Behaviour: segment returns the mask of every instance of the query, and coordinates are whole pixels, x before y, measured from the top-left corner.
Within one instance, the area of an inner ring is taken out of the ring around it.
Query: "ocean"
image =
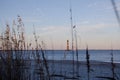
[[[114,64],[115,63],[120,63],[120,50],[111,50],[113,51],[109,50],[90,50],[88,51],[90,56],[90,60],[94,61],[107,62],[111,62],[111,53],[113,53]],[[73,55],[72,51],[58,50],[46,50],[45,53],[47,59],[50,60],[72,60],[73,59]],[[81,61],[86,61],[86,50],[78,50],[78,60]],[[76,53],[74,50],[74,60],[76,60]]]
[[[120,63],[120,50],[89,50],[88,52],[90,56],[90,60],[93,61],[107,62],[111,62],[111,53],[113,53],[113,57],[114,63]],[[47,60],[73,60],[73,54],[74,54],[74,58],[75,62],[77,60],[76,57],[77,59],[76,52],[75,50],[74,53],[71,51],[59,50],[44,50],[44,53],[46,54],[44,54]],[[38,53],[41,57],[41,50],[39,50],[37,54],[36,50],[23,50],[24,52],[23,51],[22,56],[24,59],[35,59],[36,56],[37,58]],[[86,50],[78,50],[78,60],[81,61],[86,61]],[[16,55],[16,53],[21,53],[20,51],[13,51],[13,55]],[[7,55],[3,54],[1,54],[5,56]],[[0,53],[2,53],[1,51]]]
[[[16,57],[18,58],[14,61],[15,60],[11,60],[11,64],[7,64],[9,63],[9,59],[5,59],[8,54],[7,52],[4,52],[3,55],[1,50],[0,54],[1,58],[0,65],[1,63],[0,69],[0,73],[5,80],[9,80],[9,76],[7,79],[6,75],[10,75],[10,74],[12,70],[13,78],[17,76],[17,80],[19,76],[22,77],[19,79],[24,80],[45,80],[67,80],[73,80],[73,78],[76,78],[76,80],[88,80],[88,75],[87,77],[88,73],[90,77],[90,80],[104,80],[109,79],[113,80],[113,67],[111,63],[108,62],[111,62],[111,53],[113,53],[113,57],[115,65],[114,69],[115,75],[116,75],[114,80],[120,80],[120,64],[117,63],[120,63],[120,50],[112,50],[114,51],[108,50],[90,50],[88,51],[90,59],[90,65],[88,69],[88,64],[86,64],[86,50],[78,50],[78,57],[79,61],[84,61],[82,62],[78,62],[78,64],[74,64],[73,66],[73,62],[69,60],[71,60],[73,59],[73,55],[72,51],[58,50],[45,50],[44,53],[45,56],[48,61],[44,60],[41,63],[41,60],[40,60],[43,54],[41,56],[41,50],[25,50],[21,51],[14,51],[12,52],[13,56],[11,57]],[[74,50],[74,60],[76,60],[76,53]],[[19,61],[19,58],[22,58],[22,60],[20,59]],[[32,59],[36,59],[37,60],[32,60]],[[23,73],[20,76],[19,74]],[[20,54],[18,53],[22,53],[22,55]],[[12,66],[10,69],[10,65]],[[7,55],[4,54],[7,53]],[[90,72],[87,71],[90,70]],[[9,70],[10,72],[7,71]],[[9,50],[8,52],[10,52]],[[27,60],[24,60],[25,59]],[[59,61],[60,60],[62,61]],[[64,60],[66,61],[63,61]],[[49,78],[51,79],[48,79]]]

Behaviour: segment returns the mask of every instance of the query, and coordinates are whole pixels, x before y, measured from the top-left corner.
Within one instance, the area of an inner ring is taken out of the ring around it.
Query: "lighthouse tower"
[[[69,40],[67,40],[67,51],[69,51]]]

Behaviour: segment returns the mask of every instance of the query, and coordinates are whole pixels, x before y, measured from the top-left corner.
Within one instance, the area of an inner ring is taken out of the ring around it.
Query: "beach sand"
[[[77,67],[77,63],[75,60],[74,65],[74,70],[73,67],[73,61],[69,60],[47,60],[47,64],[49,73],[49,76],[50,80],[116,80],[120,80],[120,63],[114,63],[115,65],[114,69],[115,75],[115,79],[111,79],[113,78],[112,71],[112,66],[110,62],[104,62],[94,61],[90,61],[90,66],[89,79],[88,78],[88,73],[87,69],[88,71],[87,65],[85,61],[80,61],[79,60],[78,65]],[[22,78],[24,79],[22,80],[41,80],[43,79],[40,79],[40,72],[41,74],[40,64],[39,64],[34,60],[27,60],[23,63],[25,63],[24,66],[20,67],[18,67],[18,69],[16,71],[19,69],[20,70],[22,70],[22,74],[24,74],[23,77],[25,74],[25,78],[27,75],[27,79]],[[44,66],[44,70],[43,70],[45,80],[49,80],[48,77],[48,75],[46,75],[46,70],[45,66]],[[2,71],[1,75],[5,75],[3,74],[4,70],[3,72],[3,65],[2,64],[0,70]],[[8,68],[6,67],[4,67],[4,68]],[[44,64],[43,62],[43,66]],[[8,69],[4,69],[6,70]]]
[[[79,68],[77,68],[77,62],[75,62],[74,63],[74,72],[73,71],[73,61],[67,60],[64,60],[60,61],[51,61],[47,62],[49,63],[49,68],[51,75],[53,75],[52,77],[56,78],[56,80],[61,80],[59,79],[66,80],[73,80],[72,78],[74,77],[75,79],[76,80],[88,80],[88,71],[87,73],[88,68],[87,70],[87,65],[85,61],[78,62],[79,64],[79,66],[78,64]],[[90,67],[89,78],[90,78],[89,80],[112,80],[112,75],[113,77],[112,72],[112,67],[111,63],[107,62],[106,62],[90,61]],[[115,78],[116,80],[120,80],[120,65],[119,63],[115,63],[115,69],[114,67],[115,74]],[[74,74],[73,76],[73,72]]]

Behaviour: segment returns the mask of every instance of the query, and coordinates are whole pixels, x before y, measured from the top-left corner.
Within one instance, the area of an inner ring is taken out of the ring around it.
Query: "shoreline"
[[[79,80],[87,80],[87,74],[88,76],[87,68],[88,70],[87,66],[86,61],[80,61],[78,62],[79,66],[77,69],[77,61],[74,62],[74,72],[73,71],[73,61],[71,60],[47,60],[47,64],[49,73],[49,77],[50,77],[57,80],[66,80],[64,79],[73,80],[71,79],[75,78]],[[89,75],[91,80],[106,80],[108,78],[112,78],[112,66],[110,62],[106,62],[94,61],[90,61],[90,70]],[[39,79],[39,75],[41,75],[38,73],[42,72],[40,70],[40,65],[38,64],[42,64],[41,63],[42,62],[42,63],[45,66],[43,67],[46,72],[45,63],[44,61],[40,61],[39,63],[37,60],[26,60],[25,59],[24,64],[22,67],[17,66],[15,67],[21,68],[18,70],[22,70],[27,71],[30,73],[25,73],[26,75],[28,74],[32,76],[31,79]],[[114,63],[115,65],[115,73],[118,78],[119,78],[118,80],[120,79],[120,63]],[[74,77],[73,74],[73,72],[74,73]],[[78,76],[77,74],[78,71]],[[1,64],[1,60],[0,62]]]

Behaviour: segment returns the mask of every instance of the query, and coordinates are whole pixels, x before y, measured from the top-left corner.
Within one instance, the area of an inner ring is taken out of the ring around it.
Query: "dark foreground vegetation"
[[[20,16],[18,16],[17,21],[18,22],[13,21],[13,25],[12,28],[8,25],[10,24],[6,24],[6,29],[0,36],[1,47],[0,54],[0,80],[120,80],[120,64],[116,63],[115,65],[114,61],[114,57],[112,51],[111,52],[111,63],[97,62],[90,61],[90,57],[88,48],[87,46],[86,53],[86,62],[82,62],[78,61],[78,54],[77,48],[74,52],[76,51],[77,55],[77,59],[75,62],[74,60],[74,56],[72,61],[66,60],[62,60],[58,61],[53,59],[54,60],[47,60],[46,56],[45,55],[46,51],[45,50],[45,44],[43,41],[39,42],[35,31],[33,32],[34,38],[35,39],[34,42],[36,45],[33,49],[31,46],[32,46],[32,43],[28,43],[25,41],[24,26],[24,25]],[[30,50],[31,49],[33,50]]]

